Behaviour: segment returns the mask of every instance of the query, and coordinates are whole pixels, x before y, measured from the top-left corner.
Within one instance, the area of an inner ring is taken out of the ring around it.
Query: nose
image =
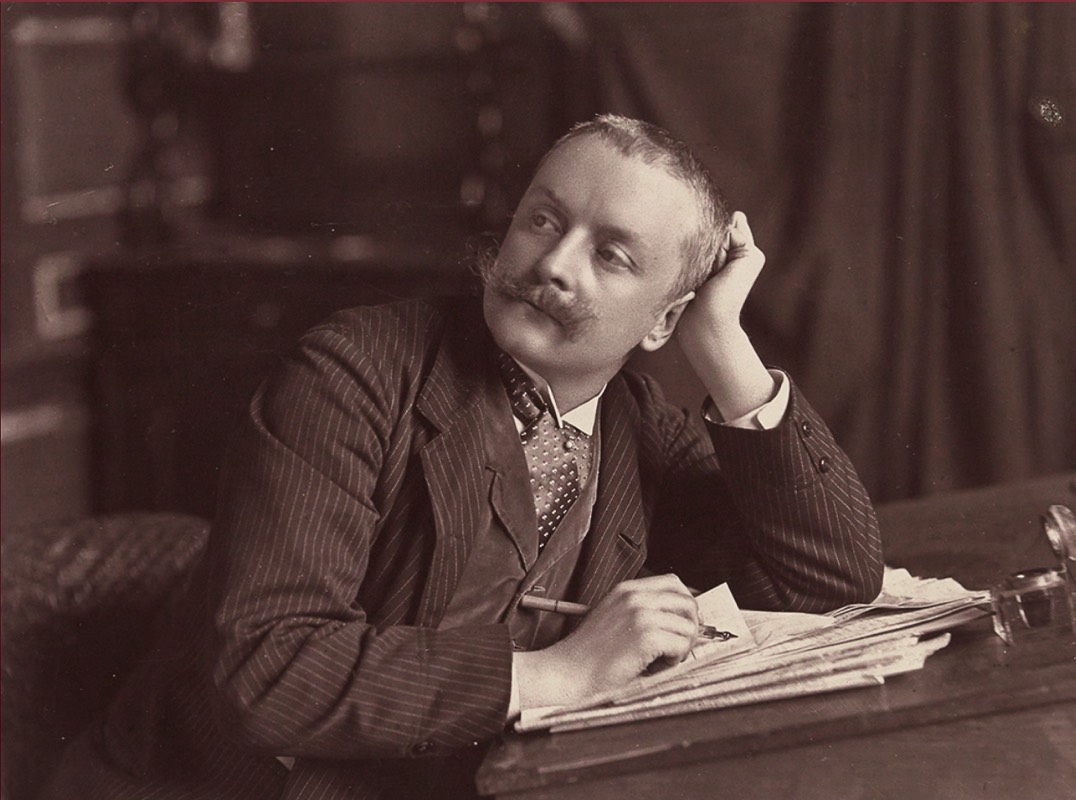
[[[535,270],[540,281],[554,286],[562,291],[571,291],[574,287],[577,277],[576,272],[580,263],[582,243],[579,236],[569,234],[559,238],[544,252],[535,265]]]

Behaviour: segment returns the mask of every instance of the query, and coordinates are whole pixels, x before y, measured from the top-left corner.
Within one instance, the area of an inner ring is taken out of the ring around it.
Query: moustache
[[[597,314],[591,305],[582,300],[567,295],[548,284],[542,284],[524,278],[513,279],[497,268],[495,260],[491,259],[481,264],[480,273],[485,288],[505,298],[527,303],[537,308],[566,330],[570,338],[580,335],[589,323],[598,318]]]

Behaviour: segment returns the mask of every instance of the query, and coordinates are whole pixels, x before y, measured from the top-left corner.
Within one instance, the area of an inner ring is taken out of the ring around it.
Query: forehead
[[[529,198],[551,195],[564,206],[573,223],[621,230],[630,234],[655,256],[666,256],[671,248],[679,256],[681,243],[698,229],[700,221],[699,203],[694,188],[659,165],[647,163],[636,157],[623,154],[614,146],[592,134],[566,142],[550,153],[536,174],[528,191]]]

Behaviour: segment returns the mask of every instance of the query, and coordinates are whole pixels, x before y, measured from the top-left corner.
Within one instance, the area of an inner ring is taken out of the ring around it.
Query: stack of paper
[[[989,602],[988,593],[967,591],[953,580],[919,580],[902,570],[887,570],[882,592],[874,603],[849,605],[825,615],[748,611],[740,612],[725,584],[698,597],[701,621],[737,635],[734,639],[701,643],[684,663],[572,706],[525,711],[515,727],[521,731],[548,729],[556,732],[753,703],[836,690],[881,684],[886,677],[923,668],[926,657],[948,644],[949,634],[934,635],[984,615]]]

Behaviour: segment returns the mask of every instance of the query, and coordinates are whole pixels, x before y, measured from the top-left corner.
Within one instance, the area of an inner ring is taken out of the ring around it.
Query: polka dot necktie
[[[528,465],[538,524],[538,550],[543,548],[562,519],[579,495],[581,486],[589,472],[591,454],[590,437],[567,423],[558,428],[546,401],[531,380],[509,355],[499,351],[497,359],[513,413],[523,424],[521,436]]]

